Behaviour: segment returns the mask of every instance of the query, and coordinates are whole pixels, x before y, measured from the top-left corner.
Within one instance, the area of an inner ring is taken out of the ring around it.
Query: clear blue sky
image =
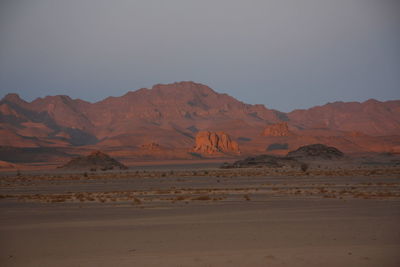
[[[309,107],[335,101],[363,101],[373,97],[379,100],[400,99],[400,0],[245,0],[240,1],[230,0],[115,0],[111,1],[101,0],[0,0],[0,97],[10,92],[18,93],[27,100],[48,95],[64,94],[91,101],[100,100],[110,95],[115,96],[144,87],[150,87],[154,84],[190,80],[208,85],[217,91],[227,93],[244,102],[264,104],[268,107],[284,111]]]

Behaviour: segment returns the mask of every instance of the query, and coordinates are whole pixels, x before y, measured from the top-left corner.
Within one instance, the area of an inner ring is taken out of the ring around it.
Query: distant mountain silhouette
[[[155,143],[163,147],[162,151],[178,149],[191,151],[195,143],[196,134],[200,131],[219,132],[223,131],[231,136],[232,140],[239,143],[241,152],[247,154],[265,152],[268,146],[278,143],[291,150],[303,145],[318,143],[333,145],[346,152],[371,151],[387,151],[400,142],[400,100],[383,102],[371,100],[362,103],[354,102],[338,102],[312,108],[285,113],[267,108],[263,105],[252,105],[241,102],[226,94],[219,94],[207,86],[192,82],[180,82],[171,84],[158,84],[149,89],[143,89],[129,92],[119,97],[109,97],[101,101],[94,103],[59,95],[39,98],[31,102],[24,101],[17,94],[9,94],[0,101],[0,146],[23,147],[53,147],[62,148],[91,146],[99,149],[118,148],[143,150],[143,145]]]

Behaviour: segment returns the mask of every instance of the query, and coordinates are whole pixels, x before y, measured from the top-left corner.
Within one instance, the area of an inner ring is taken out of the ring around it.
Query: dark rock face
[[[119,169],[121,170],[128,169],[126,166],[112,158],[108,155],[100,151],[95,151],[87,156],[83,156],[75,158],[70,161],[66,164],[60,168],[67,169],[72,169],[93,170],[104,170],[102,171],[108,170]]]
[[[250,157],[237,161],[230,165],[230,164],[223,165],[222,168],[243,168],[254,167],[258,168],[263,167],[275,168],[290,167],[296,167],[300,166],[301,163],[295,159],[287,157],[281,157],[269,155],[257,155],[259,156]]]
[[[303,146],[294,151],[289,152],[287,155],[288,157],[297,158],[301,158],[322,159],[338,159],[344,157],[344,153],[334,147],[330,147],[322,144],[315,144],[311,145]]]

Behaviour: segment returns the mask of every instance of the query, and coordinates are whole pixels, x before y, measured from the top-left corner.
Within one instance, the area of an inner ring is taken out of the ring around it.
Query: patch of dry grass
[[[195,200],[206,201],[211,200],[211,197],[208,195],[200,195],[202,196],[192,197],[191,200]]]

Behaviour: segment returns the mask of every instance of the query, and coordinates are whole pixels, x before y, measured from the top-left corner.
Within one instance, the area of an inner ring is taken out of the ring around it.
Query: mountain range
[[[281,154],[307,144],[321,143],[337,147],[344,152],[400,152],[400,100],[382,102],[372,99],[362,103],[356,102],[337,102],[302,110],[297,110],[287,113],[267,108],[263,105],[253,105],[244,103],[226,94],[221,94],[202,84],[191,82],[179,82],[171,84],[158,84],[149,89],[142,89],[131,91],[120,97],[109,97],[101,101],[93,103],[63,95],[49,96],[29,102],[23,100],[16,94],[8,94],[0,102],[0,146],[4,149],[29,149],[52,148],[61,151],[83,151],[93,149],[107,150],[124,157],[143,158],[186,158],[212,155],[196,155],[191,151],[195,144],[196,134],[201,131],[224,132],[233,140],[238,143],[242,154],[276,153]]]

